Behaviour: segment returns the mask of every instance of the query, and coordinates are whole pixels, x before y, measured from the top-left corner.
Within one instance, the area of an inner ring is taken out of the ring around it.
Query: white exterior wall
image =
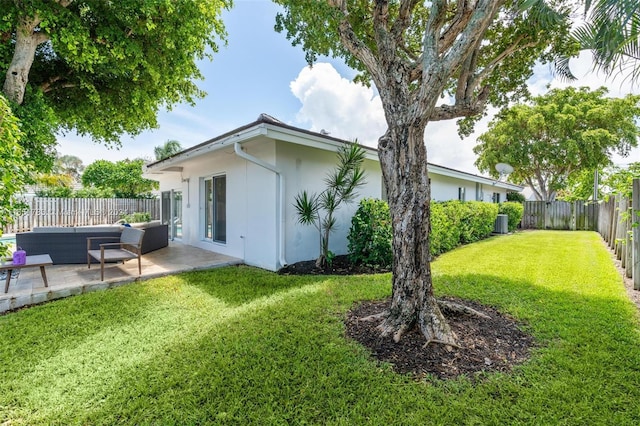
[[[493,193],[500,193],[500,202],[506,202],[507,189],[501,188],[485,183],[478,183],[473,181],[436,174],[431,172],[429,176],[431,180],[431,200],[438,201],[459,200],[459,188],[464,188],[465,194],[465,201],[478,201],[493,202]]]
[[[183,195],[183,243],[215,252],[243,259],[246,264],[274,270],[276,260],[276,178],[274,173],[238,157],[231,146],[223,150],[204,154],[188,160],[182,164],[183,171],[148,176],[160,181],[160,191],[181,190]],[[204,225],[205,209],[203,179],[219,175],[226,175],[226,244],[204,239]],[[271,164],[275,164],[275,143],[271,140],[263,138],[259,141],[243,144],[244,151]]]
[[[183,232],[182,243],[242,259],[247,264],[275,271],[280,265],[279,253],[280,227],[284,228],[284,259],[288,264],[317,258],[319,251],[319,234],[315,227],[299,224],[294,205],[295,196],[304,190],[318,193],[325,189],[324,179],[336,166],[336,152],[316,147],[314,139],[301,140],[309,145],[287,142],[267,137],[264,133],[253,136],[241,145],[245,153],[280,169],[284,182],[284,206],[283,223],[278,223],[280,205],[278,181],[276,173],[240,157],[234,152],[233,141],[227,142],[222,148],[186,156],[171,163],[171,167],[183,167],[182,172],[149,173],[147,177],[158,180],[162,191],[182,191]],[[337,227],[330,237],[330,250],[336,254],[347,254],[347,238],[351,219],[357,208],[359,199],[367,197],[382,198],[382,175],[377,158],[364,160],[367,184],[359,189],[359,197],[354,203],[342,205],[336,213]],[[493,193],[500,192],[500,201],[506,201],[507,190],[487,183],[480,184],[456,175],[456,171],[438,170],[430,174],[432,197],[435,201],[457,200],[459,187],[465,188],[465,201],[475,201],[479,192],[482,201],[491,202]],[[226,244],[204,239],[204,223],[205,209],[203,179],[218,175],[226,175]]]
[[[276,146],[278,167],[283,171],[286,179],[285,218],[286,227],[285,232],[286,251],[285,255],[287,263],[291,264],[299,261],[315,259],[319,256],[320,244],[319,233],[315,227],[299,224],[293,203],[297,194],[304,190],[310,193],[319,193],[325,188],[324,179],[328,173],[336,167],[337,158],[334,152],[278,141]],[[346,254],[348,243],[347,239],[352,217],[357,209],[359,199],[370,197],[375,198],[381,198],[382,186],[382,176],[378,161],[365,160],[366,184],[358,190],[359,196],[357,200],[350,204],[343,204],[337,211],[336,215],[337,222],[335,231],[330,235],[330,250],[336,254]]]

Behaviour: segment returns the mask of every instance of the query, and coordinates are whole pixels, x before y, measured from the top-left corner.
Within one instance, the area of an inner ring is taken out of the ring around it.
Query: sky
[[[130,158],[154,159],[153,149],[168,140],[178,140],[184,149],[254,121],[262,113],[266,113],[290,125],[314,131],[325,130],[335,137],[358,141],[363,144],[375,147],[386,126],[381,103],[374,89],[352,82],[355,72],[346,66],[342,60],[322,58],[310,69],[306,63],[302,49],[291,45],[285,34],[277,33],[273,28],[279,7],[268,0],[235,0],[233,8],[223,13],[223,18],[228,34],[228,46],[222,45],[211,61],[207,60],[199,63],[204,79],[196,83],[208,95],[194,105],[175,105],[171,111],[161,110],[158,116],[159,128],[133,137],[124,135],[119,149],[111,149],[73,133],[58,136],[58,152],[62,155],[75,155],[82,159],[85,166],[99,159],[114,161]],[[458,135],[455,120],[429,123],[425,134],[428,162],[473,173],[480,174],[474,165],[476,157],[472,150],[478,136],[486,130],[494,111],[490,111],[488,116],[476,125],[476,132],[462,140]],[[617,97],[631,93],[640,94],[640,88],[621,77],[610,81],[592,72],[589,53],[571,62],[571,68],[579,80],[569,85],[596,88],[607,85],[610,96]],[[531,92],[535,95],[544,94],[549,88],[564,87],[570,84],[554,79],[549,67],[540,65],[536,68],[529,84]],[[640,148],[635,148],[627,158],[613,157],[614,163],[621,165],[640,160]]]

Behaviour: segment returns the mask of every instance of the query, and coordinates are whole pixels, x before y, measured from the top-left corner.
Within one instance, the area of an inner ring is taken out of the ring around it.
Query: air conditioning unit
[[[508,216],[504,214],[498,214],[494,225],[494,233],[497,234],[508,234]]]

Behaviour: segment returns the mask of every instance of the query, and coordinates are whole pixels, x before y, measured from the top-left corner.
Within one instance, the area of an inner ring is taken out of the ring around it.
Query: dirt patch
[[[455,378],[460,375],[466,375],[473,378],[478,372],[507,372],[515,365],[527,360],[534,342],[533,337],[523,331],[518,323],[494,309],[472,301],[462,301],[447,297],[447,300],[461,303],[489,316],[490,320],[474,315],[464,314],[443,309],[443,313],[459,340],[460,348],[438,344],[434,344],[424,347],[426,341],[423,335],[416,330],[406,333],[398,344],[390,337],[382,338],[376,327],[380,321],[368,322],[359,319],[384,311],[389,305],[389,300],[363,302],[358,304],[349,312],[345,321],[347,337],[357,341],[371,351],[372,357],[381,362],[391,363],[395,371],[402,374],[411,374],[418,379],[431,376],[443,379]],[[315,261],[298,262],[280,270],[280,274],[299,275],[343,275],[380,273],[389,271],[351,264],[346,256],[337,256],[330,267],[323,269],[315,268]]]
[[[451,379],[463,374],[472,377],[479,372],[507,372],[515,365],[527,360],[534,342],[533,337],[523,331],[515,321],[494,309],[475,302],[446,298],[449,300],[466,305],[489,316],[490,320],[475,315],[463,314],[443,309],[443,313],[459,340],[460,348],[438,344],[431,344],[424,348],[425,338],[419,331],[414,330],[404,335],[398,344],[390,337],[382,338],[376,327],[380,322],[361,321],[360,318],[381,312],[389,307],[389,300],[363,302],[354,307],[348,314],[346,321],[346,335],[368,348],[375,359],[392,364],[395,371],[404,374],[409,373],[420,379],[430,375],[443,379]]]

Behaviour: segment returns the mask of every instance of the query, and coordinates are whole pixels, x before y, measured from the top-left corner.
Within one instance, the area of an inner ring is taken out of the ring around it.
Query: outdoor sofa
[[[87,262],[87,237],[115,237],[106,241],[92,240],[91,249],[99,249],[100,242],[112,242],[119,239],[124,225],[101,225],[99,226],[60,227],[35,227],[31,232],[16,233],[16,246],[26,251],[27,255],[49,254],[54,264],[81,264]],[[144,254],[168,246],[168,225],[161,224],[158,220],[146,223],[131,224],[131,226],[145,230],[141,253]]]

